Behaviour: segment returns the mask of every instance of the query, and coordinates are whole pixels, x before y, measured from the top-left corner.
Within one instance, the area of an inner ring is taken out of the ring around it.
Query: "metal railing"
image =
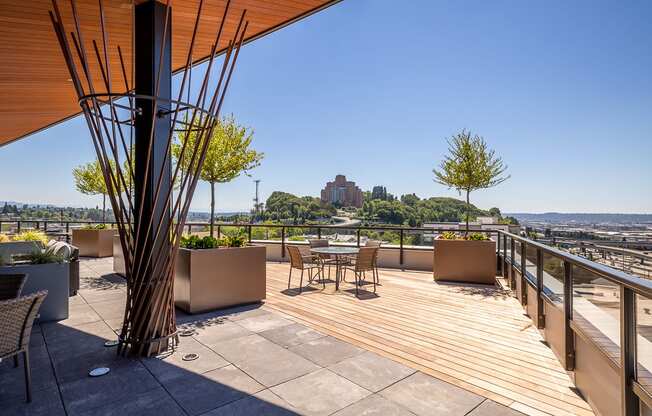
[[[591,274],[597,279],[603,279],[618,287],[620,313],[619,318],[619,364],[621,395],[621,414],[628,416],[639,415],[640,402],[652,409],[652,393],[640,382],[637,344],[637,296],[643,300],[652,300],[652,281],[631,275],[609,267],[505,231],[498,231],[498,250],[502,275],[507,278],[511,287],[516,288],[516,272],[519,276],[522,293],[526,290],[526,284],[536,289],[536,323],[539,329],[545,328],[544,300],[556,307],[561,302],[564,319],[564,349],[560,355],[564,358],[566,369],[572,371],[575,367],[574,332],[592,342],[594,335],[583,330],[582,326],[574,323],[585,317],[575,316],[573,301],[579,294],[574,288],[573,274],[579,272]],[[544,284],[544,255],[560,261],[563,265],[563,293],[560,300]],[[528,266],[528,250],[537,252],[534,261]],[[520,244],[520,254],[515,248]],[[528,298],[521,293],[520,299]]]
[[[291,241],[291,230],[295,229],[308,230],[317,238],[322,238],[330,232],[354,236],[355,243],[344,243],[341,245],[360,246],[363,237],[367,237],[365,232],[395,232],[399,241],[389,242],[384,240],[383,249],[399,250],[399,264],[403,265],[405,258],[404,254],[406,250],[414,250],[424,246],[409,245],[410,237],[416,234],[428,235],[428,248],[433,247],[430,238],[445,231],[453,231],[459,229],[450,227],[414,227],[392,226],[343,226],[328,224],[278,224],[222,223],[214,223],[215,236],[219,238],[223,235],[225,229],[239,228],[247,237],[249,243],[262,242],[263,240],[252,238],[254,229],[274,229],[279,231],[279,238],[275,240],[264,240],[268,244],[281,244],[281,257],[286,258],[286,247],[288,243],[297,243],[297,240]],[[7,225],[12,224],[14,232],[18,233],[28,228],[42,231],[47,234],[70,242],[72,231],[76,226],[82,227],[86,225],[103,224],[116,228],[116,223],[109,221],[71,220],[67,221],[47,220],[20,220],[8,221],[0,221],[0,232]],[[199,231],[205,231],[209,224],[201,222],[186,222],[184,226],[188,234]],[[486,233],[495,239],[498,237],[497,230],[492,229],[474,230]]]

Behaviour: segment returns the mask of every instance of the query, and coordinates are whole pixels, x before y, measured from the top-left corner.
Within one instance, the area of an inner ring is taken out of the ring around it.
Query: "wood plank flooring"
[[[359,300],[354,295],[354,285],[344,284],[339,292],[334,292],[334,282],[327,283],[325,291],[316,283],[299,295],[297,288],[299,281],[298,274],[294,272],[291,289],[287,289],[289,264],[267,263],[267,306],[284,313],[317,330],[358,345],[527,414],[580,415],[593,415],[589,405],[574,392],[572,383],[552,351],[547,347],[516,299],[503,289],[464,285],[440,284],[433,282],[431,273],[380,270],[381,284],[375,297],[369,292],[362,292]],[[371,292],[371,284],[364,287]]]

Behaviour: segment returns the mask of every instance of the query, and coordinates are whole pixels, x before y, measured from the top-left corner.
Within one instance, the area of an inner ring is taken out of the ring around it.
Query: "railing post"
[[[17,222],[17,233],[20,233],[21,231],[21,222],[19,219]]]
[[[507,263],[507,235],[503,234],[503,263],[502,261],[503,267],[503,277],[507,279],[509,278],[509,272],[508,268],[509,266]]]
[[[572,319],[573,297],[572,264],[567,261],[563,261],[564,269],[564,333],[565,369],[568,371],[573,371],[575,367],[575,357],[574,336],[570,324]]]
[[[537,328],[542,329],[545,327],[544,307],[542,294],[543,292],[543,253],[541,249],[537,247],[536,268],[536,278],[537,306]]]
[[[219,225],[217,225],[217,238],[220,239],[221,237],[221,226]]]
[[[514,268],[513,264],[515,260],[515,242],[514,238],[511,238],[510,243],[510,256],[509,273],[508,271],[509,277],[509,285],[512,290],[516,287],[516,285],[514,273]]]
[[[526,258],[527,250],[527,243],[523,240],[521,243],[521,296],[522,304],[525,305],[527,304],[527,293],[526,272],[527,256]]]
[[[621,394],[622,416],[639,416],[639,401],[632,387],[632,382],[636,380],[637,353],[636,348],[636,296],[635,292],[621,284],[620,289],[620,320],[621,368]]]
[[[46,232],[47,232],[47,223],[48,225],[47,221],[44,221],[43,224],[43,231]]]
[[[359,227],[356,232],[357,236],[357,247],[360,247],[361,232]]]
[[[321,239],[321,227],[317,227],[317,235],[318,239]]]
[[[285,227],[281,227],[281,252],[282,250],[281,257],[284,258],[285,258]]]
[[[250,244],[252,240],[252,228],[251,224],[249,224],[248,229],[248,240]]]
[[[497,256],[500,260],[501,250],[501,235],[499,231],[496,231],[497,252]],[[499,276],[503,276],[503,263],[502,259],[499,263],[500,268],[499,266],[498,274]]]
[[[66,236],[66,242],[69,243],[70,243],[70,222],[68,221],[67,220],[65,224]]]
[[[191,224],[187,224],[187,231],[188,235],[191,235],[192,233],[192,226]]]
[[[40,230],[40,221],[35,221],[35,229]]]
[[[400,231],[400,255],[399,262],[401,266],[404,264],[404,231],[402,228]]]

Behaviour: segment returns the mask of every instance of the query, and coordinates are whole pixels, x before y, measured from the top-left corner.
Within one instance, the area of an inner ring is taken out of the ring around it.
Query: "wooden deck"
[[[294,274],[291,291],[287,289],[288,264],[267,263],[267,306],[291,316],[296,320],[323,332],[373,351],[421,371],[527,414],[593,415],[587,403],[573,391],[571,381],[552,351],[547,347],[516,299],[502,289],[434,283],[430,273],[380,270],[381,283],[375,296],[363,292],[359,300],[353,296],[353,285],[345,284],[339,293],[334,293],[334,283],[327,284],[326,290],[316,285],[301,294],[297,292],[298,276]]]

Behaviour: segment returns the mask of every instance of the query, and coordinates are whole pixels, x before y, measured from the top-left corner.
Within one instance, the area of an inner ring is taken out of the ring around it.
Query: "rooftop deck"
[[[516,415],[519,411],[527,414],[582,415],[593,414],[587,404],[573,392],[569,378],[514,298],[497,288],[436,284],[429,273],[381,270],[377,296],[363,292],[358,300],[352,295],[353,286],[345,284],[337,294],[330,283],[324,292],[319,285],[300,294],[295,288],[287,290],[288,264],[267,263],[268,298],[264,305],[191,316],[177,312],[179,328],[192,330],[192,336],[182,338],[177,352],[161,359],[134,360],[115,357],[115,350],[102,346],[105,340],[114,339],[122,317],[125,294],[123,280],[112,273],[111,259],[81,261],[82,287],[78,296],[71,298],[71,317],[66,321],[36,327],[31,346],[35,402],[26,406],[22,393],[22,368],[13,369],[10,362],[0,363],[0,404],[4,414],[55,415],[97,414],[142,415],[324,414],[357,415],[365,411],[402,415]],[[86,375],[90,368],[103,365],[113,368],[109,375],[92,380]],[[181,357],[188,352],[200,354],[196,361],[183,361]]]

